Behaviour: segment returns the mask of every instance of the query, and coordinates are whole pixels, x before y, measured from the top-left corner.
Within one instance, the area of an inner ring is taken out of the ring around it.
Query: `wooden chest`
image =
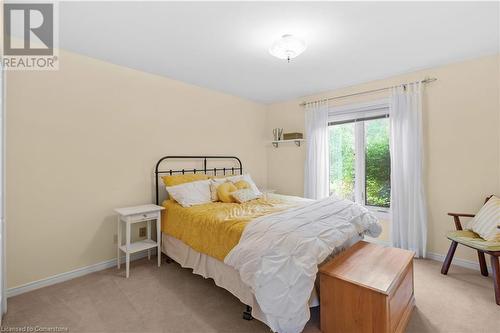
[[[340,333],[354,332],[359,333],[366,332],[381,333],[404,332],[410,317],[415,302],[413,288],[413,252],[395,248],[385,247],[367,242],[361,241],[327,263],[320,268],[320,303],[321,331],[325,333],[342,332]]]

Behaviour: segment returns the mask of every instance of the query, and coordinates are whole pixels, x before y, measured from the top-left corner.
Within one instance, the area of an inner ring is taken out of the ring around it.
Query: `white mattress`
[[[257,319],[267,324],[264,315],[257,303],[251,290],[240,278],[238,271],[221,261],[202,253],[198,252],[179,240],[162,232],[162,252],[185,268],[189,268],[193,269],[193,273],[204,277],[213,279],[216,285],[229,291],[243,303],[252,307],[252,316]],[[313,288],[309,302],[310,307],[319,306],[319,300],[316,288]],[[340,248],[344,249],[351,246],[363,238],[357,235],[345,242]]]

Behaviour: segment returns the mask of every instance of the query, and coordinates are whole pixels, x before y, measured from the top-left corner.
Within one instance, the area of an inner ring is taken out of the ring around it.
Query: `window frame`
[[[378,214],[382,218],[390,218],[391,207],[371,206],[366,204],[366,173],[365,156],[366,152],[365,131],[365,121],[388,117],[390,113],[390,104],[388,99],[382,99],[365,103],[352,104],[331,108],[329,113],[328,126],[334,126],[343,122],[354,122],[355,150],[355,177],[354,194],[355,202]]]

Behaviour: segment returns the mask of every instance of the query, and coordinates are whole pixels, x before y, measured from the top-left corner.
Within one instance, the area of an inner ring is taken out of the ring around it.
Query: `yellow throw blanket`
[[[239,241],[246,224],[255,218],[285,210],[304,203],[311,200],[296,197],[277,195],[268,195],[267,199],[263,198],[240,204],[236,203],[227,203],[217,202],[185,208],[171,200],[164,201],[163,206],[167,209],[163,210],[162,231],[167,234],[181,240],[195,250],[223,261],[226,256]]]

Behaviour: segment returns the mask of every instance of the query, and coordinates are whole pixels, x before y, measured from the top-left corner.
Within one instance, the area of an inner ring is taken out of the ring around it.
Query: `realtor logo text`
[[[55,8],[54,3],[5,3],[3,10],[3,24],[4,40],[2,60],[2,65],[5,70],[53,70],[58,69],[58,58],[56,54],[55,55],[57,38],[55,27]]]

